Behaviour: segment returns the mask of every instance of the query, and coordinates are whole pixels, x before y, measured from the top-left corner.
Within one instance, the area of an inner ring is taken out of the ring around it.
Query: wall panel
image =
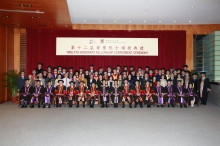
[[[97,24],[98,25],[90,24],[76,24],[72,25],[73,30],[74,29],[81,30],[186,30],[186,64],[190,65],[189,66],[189,70],[193,68],[193,35],[196,34],[208,34],[217,30],[220,30],[220,24],[216,24],[198,25],[119,25],[121,24],[117,25]]]
[[[0,56],[0,81],[2,81],[4,77],[3,75],[6,71],[6,48],[7,44],[6,43],[7,33],[6,28],[0,25],[0,53],[1,51]],[[0,103],[6,102],[5,101],[6,94],[6,90],[4,87],[3,89],[4,83],[2,82],[0,82],[0,94],[1,92],[0,97]]]

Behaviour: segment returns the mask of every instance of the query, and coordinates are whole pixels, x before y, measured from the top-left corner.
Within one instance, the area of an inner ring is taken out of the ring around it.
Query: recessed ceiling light
[[[39,16],[36,18],[41,18]]]
[[[105,13],[105,11],[102,11],[102,13]]]
[[[29,4],[26,6],[31,7],[33,6]]]
[[[25,4],[20,4],[21,7],[25,6],[23,5]]]
[[[144,22],[146,22],[145,20]]]
[[[211,18],[210,16],[209,19]]]
[[[21,24],[16,24],[19,26]]]
[[[145,11],[148,11],[148,9],[145,9]]]
[[[161,22],[160,20],[159,22]]]
[[[175,20],[174,22],[176,22]]]
[[[85,22],[87,21],[85,20],[84,20]]]
[[[116,21],[117,20],[113,21],[116,22]]]
[[[100,21],[101,23],[101,20]]]
[[[192,5],[191,8],[194,8]]]
[[[66,24],[65,27],[68,27]]]
[[[130,22],[131,22],[131,21],[130,20]]]
[[[5,16],[8,18],[11,16],[7,15]]]
[[[193,22],[191,20],[188,22]]]
[[[34,16],[30,17],[33,18],[34,18]]]

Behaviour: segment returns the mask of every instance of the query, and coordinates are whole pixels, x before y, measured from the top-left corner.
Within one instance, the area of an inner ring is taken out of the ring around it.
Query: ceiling
[[[7,27],[29,28],[40,28],[38,29],[47,28],[72,29],[71,25],[72,26],[66,0],[0,0],[0,25]],[[16,12],[11,12],[12,9],[12,11],[16,10]],[[8,11],[4,11],[6,10],[10,10],[10,12]],[[35,12],[37,11],[38,13]]]
[[[0,0],[0,25],[7,27],[24,28],[36,28],[43,29],[47,28],[58,29],[72,29],[72,25],[77,24],[220,24],[220,0]]]
[[[220,0],[67,0],[69,10],[71,19],[73,24],[220,24]]]

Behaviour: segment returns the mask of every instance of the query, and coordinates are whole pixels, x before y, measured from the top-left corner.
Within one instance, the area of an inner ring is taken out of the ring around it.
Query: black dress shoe
[[[22,105],[21,108],[24,108],[24,105]]]
[[[188,108],[186,107],[188,106],[184,105],[185,108]]]
[[[51,108],[49,103],[48,109],[49,108]]]
[[[174,105],[171,106],[174,108]]]
[[[182,108],[182,105],[179,107]]]
[[[132,106],[129,106],[129,108],[132,108]]]
[[[164,107],[162,104],[161,107]]]
[[[42,108],[45,108],[45,104],[44,104]]]
[[[148,104],[147,108],[151,108],[150,104],[149,106]]]
[[[167,106],[170,107],[170,105]]]
[[[83,108],[85,108],[85,105],[83,105]]]
[[[158,104],[157,107],[160,107]]]
[[[79,106],[76,106],[76,108],[79,108]]]
[[[25,105],[24,108],[27,108],[27,105]]]

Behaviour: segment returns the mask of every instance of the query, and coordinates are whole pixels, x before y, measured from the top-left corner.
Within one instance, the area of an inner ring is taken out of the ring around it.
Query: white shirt
[[[72,81],[68,78],[63,78],[62,80],[64,81],[63,86],[64,84],[67,88],[68,87],[70,86],[69,82]]]

